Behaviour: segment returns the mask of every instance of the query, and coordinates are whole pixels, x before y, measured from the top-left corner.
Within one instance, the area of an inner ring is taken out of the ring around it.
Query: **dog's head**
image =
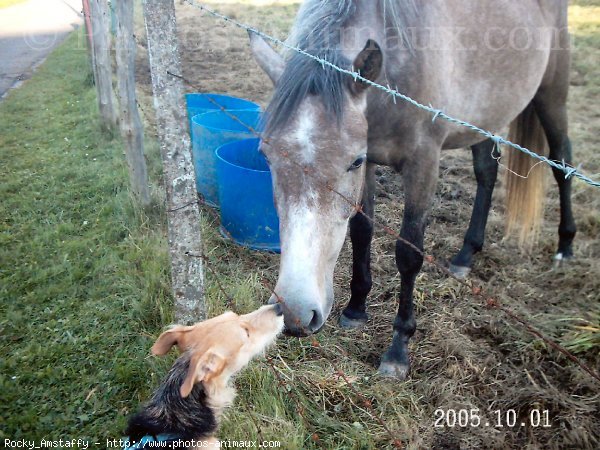
[[[152,353],[156,355],[164,355],[176,344],[181,352],[187,351],[191,353],[189,369],[180,391],[182,397],[187,397],[195,384],[202,382],[206,387],[215,386],[224,386],[230,377],[247,365],[251,358],[264,351],[282,331],[284,323],[281,304],[263,306],[254,312],[244,315],[239,315],[229,312],[192,326],[176,326],[160,335],[152,348]]]

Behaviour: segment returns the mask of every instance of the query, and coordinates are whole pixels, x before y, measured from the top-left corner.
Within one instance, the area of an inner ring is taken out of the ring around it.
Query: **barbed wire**
[[[217,271],[212,266],[212,261],[208,258],[204,252],[197,254],[186,252],[186,256],[201,259],[212,275],[219,291],[225,296],[225,304],[226,308],[234,312],[239,313],[236,307],[236,303],[234,297],[225,289]],[[259,424],[248,401],[242,394],[240,397],[244,408],[248,413],[257,431],[259,438],[263,441],[265,440],[262,433],[262,428]],[[272,358],[267,356],[266,361],[272,370],[280,386],[285,387],[289,393],[294,391],[285,382],[275,367]],[[304,409],[300,403],[294,392],[293,393],[296,404],[296,411],[308,424],[308,420],[304,414]],[[210,211],[211,209],[205,202],[199,200],[194,203],[206,206]],[[184,207],[191,206],[189,204]]]
[[[393,445],[397,448],[402,448],[401,441],[395,437],[390,429],[381,418],[377,415],[372,407],[372,402],[362,395],[351,383],[347,375],[332,363],[335,376],[340,377],[361,400],[366,407],[371,406],[371,416],[377,420],[391,437]],[[212,262],[203,251],[200,255],[186,252],[186,256],[202,259],[203,262],[213,276],[218,289],[223,294],[226,299],[225,306],[235,312],[238,312],[236,306],[235,298],[225,289],[218,273],[212,266]],[[302,404],[295,391],[283,378],[275,366],[273,358],[267,356],[265,359],[267,364],[273,372],[278,381],[278,385],[286,388],[286,391],[292,394],[294,402],[296,406],[295,410],[302,418],[308,430],[310,422],[306,415],[305,407]],[[204,206],[206,210],[211,212],[216,220],[220,219],[219,215],[215,213],[213,208],[201,197],[195,202],[191,202],[175,210],[180,210],[195,203]],[[275,296],[280,304],[285,307],[285,300],[275,292],[267,280],[263,278],[259,282],[264,288]],[[311,346],[324,354],[325,350],[313,335],[311,339]],[[320,438],[317,432],[310,435],[313,440],[318,442]],[[248,411],[250,408],[248,402],[244,400],[244,406]],[[227,230],[222,229],[226,236],[231,239]],[[260,428],[254,418],[252,418],[258,431]],[[296,318],[295,323],[300,325],[300,321]],[[304,327],[303,332],[308,332]],[[324,355],[328,359],[331,363],[331,359]]]
[[[395,448],[402,448],[402,441],[397,439],[385,422],[380,416],[376,414],[372,405],[372,402],[367,399],[351,384],[346,374],[336,366],[331,358],[330,362],[335,372],[335,375],[343,379],[344,381],[350,388],[361,400],[364,406],[369,410],[369,414],[376,420],[377,420],[391,438]],[[312,338],[311,343],[312,346],[322,352],[324,352],[323,348],[311,332],[302,325],[300,320],[296,317],[294,317],[295,324],[301,328],[304,333]],[[281,296],[269,285],[265,282],[264,286],[275,296],[277,302],[285,306],[285,299]],[[287,308],[287,311],[293,315],[293,311]]]
[[[342,379],[350,389],[361,401],[370,416],[378,422],[389,435],[392,446],[399,449],[403,448],[402,441],[396,436],[385,422],[376,412],[372,404],[352,383],[347,375],[324,354],[325,351],[316,338],[312,336],[311,347],[319,349],[328,361],[332,364],[335,376]],[[213,276],[218,289],[225,297],[225,306],[235,312],[236,310],[234,297],[228,293],[223,284],[217,271],[212,267],[212,263],[203,251],[200,255],[185,251],[185,256],[201,259],[208,270]],[[267,357],[266,362],[275,375],[279,385],[285,387],[287,392],[292,394],[296,406],[295,411],[302,417],[308,430],[310,422],[306,415],[306,411],[295,391],[283,378],[277,369],[271,357]],[[181,205],[168,209],[166,213],[175,213],[183,210],[193,205],[204,205],[209,212],[214,210],[199,196],[200,198],[189,201]],[[239,396],[243,404],[243,408],[247,411],[257,431],[259,438],[264,441],[262,430],[245,396]],[[283,298],[275,293],[266,280],[261,280],[264,287],[275,295],[279,302],[285,307],[285,302]],[[258,131],[243,122],[236,116],[229,116],[236,120],[243,126],[251,130],[256,136],[260,137]],[[180,75],[167,71],[167,74],[180,79],[189,86],[192,86],[190,82]],[[319,433],[314,432],[310,437],[315,443],[320,441]],[[209,98],[221,111],[229,112],[211,98]],[[228,238],[232,239],[227,229],[221,229]],[[349,201],[343,194],[331,189],[331,190]],[[295,323],[300,324],[300,320],[296,319]],[[309,335],[308,331],[304,328],[304,332]],[[142,108],[139,102],[138,107]],[[289,308],[285,308],[290,312]]]
[[[295,391],[283,378],[275,366],[273,358],[266,356],[266,362],[274,374],[279,386],[285,388],[286,391],[292,395],[295,405],[295,410],[301,417],[304,422],[307,429],[309,432],[309,421],[305,413],[305,409],[297,395]],[[318,435],[315,433],[313,433],[312,437],[314,441],[318,439]]]
[[[404,238],[396,231],[386,225],[381,224],[364,212],[361,205],[353,202],[345,196],[334,189],[328,182],[324,182],[306,166],[294,160],[289,153],[272,146],[275,151],[302,170],[307,175],[311,176],[322,188],[339,196],[355,210],[357,214],[362,214],[373,226],[381,229],[387,234],[406,245],[419,254],[425,262],[433,266],[447,276],[453,279],[466,288],[475,296],[482,299],[484,306],[502,311],[514,321],[520,324],[531,334],[539,338],[548,345],[569,359],[595,379],[600,381],[600,375],[568,350],[545,335],[528,321],[520,316],[497,300],[494,295],[489,295],[481,286],[477,286],[474,281],[460,278],[439,262],[433,256],[426,254],[423,250]],[[209,96],[208,100],[227,116],[244,127],[254,136],[271,145],[268,139],[253,127],[247,124],[232,112]],[[182,76],[168,71],[169,75],[181,79],[189,88],[198,89],[194,84]],[[273,295],[279,297],[276,292],[272,291]]]
[[[461,120],[449,115],[442,110],[435,108],[431,105],[425,105],[389,86],[385,86],[364,77],[359,72],[343,68],[296,46],[291,45],[286,42],[267,34],[256,28],[238,21],[193,0],[182,0],[187,4],[195,8],[206,12],[215,17],[270,41],[283,47],[303,55],[320,63],[323,67],[327,66],[341,73],[353,77],[355,81],[359,81],[387,93],[394,99],[399,98],[422,110],[429,112],[433,115],[432,122],[440,118],[446,121],[469,129],[493,141],[497,146],[506,145],[524,153],[564,173],[566,180],[575,177],[589,185],[600,188],[600,182],[592,179],[582,173],[578,167],[574,167],[564,161],[554,161],[533,151],[493,133],[468,122]]]

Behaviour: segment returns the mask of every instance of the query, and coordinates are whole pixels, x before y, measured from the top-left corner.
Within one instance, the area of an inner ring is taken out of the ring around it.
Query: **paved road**
[[[80,26],[83,22],[81,11],[81,0],[26,0],[28,1],[6,8],[0,9],[0,100],[10,88],[18,86],[22,80],[29,78],[35,69],[59,43],[63,41],[67,34]],[[81,42],[82,50],[85,50],[85,42]]]

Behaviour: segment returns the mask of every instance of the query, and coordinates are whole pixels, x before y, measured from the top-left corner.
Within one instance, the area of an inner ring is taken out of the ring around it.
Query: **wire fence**
[[[565,356],[596,380],[600,381],[600,375],[595,372],[586,364],[562,346],[546,336],[538,329],[528,321],[500,303],[496,298],[485,293],[482,287],[478,286],[473,282],[458,279],[430,255],[424,255],[425,261],[433,266],[443,273],[455,279],[464,286],[468,287],[470,291],[474,296],[484,299],[482,306],[493,309],[500,310],[531,334],[540,339],[552,348]],[[339,354],[331,354],[327,349],[323,347],[315,337],[310,336],[310,345],[330,363],[333,369],[333,375],[341,380],[350,390],[357,400],[356,404],[362,406],[369,416],[378,423],[388,436],[390,445],[395,448],[404,448],[403,441],[399,436],[400,432],[392,429],[378,413],[371,400],[361,393],[353,382],[351,377],[335,363],[335,359],[339,358]],[[276,379],[278,386],[284,388],[293,402],[295,411],[301,418],[307,430],[311,429],[310,420],[300,397],[296,390],[282,375],[280,370],[276,365],[273,357],[267,356],[266,364]],[[188,257],[201,258],[211,275],[218,289],[225,298],[225,306],[236,313],[236,300],[226,289],[219,273],[213,266],[213,262],[204,252],[199,255],[187,253]],[[247,399],[240,395],[242,406],[248,414],[257,431],[258,436],[263,440],[262,429],[256,416]],[[268,280],[262,278],[259,283],[265,288],[276,298],[279,303],[285,306],[285,299],[276,292]],[[201,199],[196,202],[203,206],[205,211],[210,211],[217,217],[218,213],[209,205]],[[385,225],[380,225],[389,235],[401,239],[395,232]],[[320,438],[317,432],[313,432],[310,437],[314,442],[319,442]],[[343,356],[349,357],[344,351]],[[416,251],[422,252],[413,246]]]
[[[189,5],[235,26],[257,35],[289,50],[296,52],[320,63],[323,67],[327,66],[339,72],[352,77],[355,81],[359,81],[382,91],[391,96],[395,103],[398,98],[420,109],[432,114],[432,122],[440,118],[449,122],[469,129],[493,141],[499,149],[500,145],[508,146],[524,153],[546,164],[555,169],[562,171],[565,175],[565,179],[577,178],[589,185],[600,188],[600,181],[596,181],[581,172],[579,168],[574,167],[564,161],[554,161],[533,151],[493,133],[468,122],[458,119],[435,107],[423,104],[389,86],[385,86],[363,77],[359,72],[340,67],[322,58],[265,33],[252,26],[245,24],[205,6],[193,0],[183,0]]]
[[[567,358],[595,380],[600,381],[600,375],[579,358],[547,336],[530,322],[500,302],[495,295],[474,281],[461,279],[433,257],[402,237],[399,233],[366,214],[361,206],[334,189],[327,180],[323,180],[303,164],[294,160],[288,152],[272,147],[282,156],[301,169],[303,173],[314,178],[315,182],[320,188],[339,196],[353,208],[356,214],[361,214],[375,227],[382,229],[386,234],[403,243],[419,254],[427,264],[446,276],[455,280],[481,301],[480,306],[500,311],[528,332]],[[241,23],[197,3],[193,0],[184,0],[189,4],[248,31],[253,32],[278,44],[293,50],[382,90],[395,97],[401,98],[418,107],[434,114],[433,120],[440,118],[469,128],[493,140],[497,145],[504,144],[520,150],[545,163],[564,172],[567,178],[576,177],[593,186],[600,187],[600,183],[594,181],[582,174],[575,168],[545,158],[491,133],[447,115],[442,111],[422,104],[388,87],[382,86],[361,77],[359,73],[340,68],[326,61]],[[332,364],[334,375],[344,382],[363,408],[385,431],[393,447],[402,449],[403,445],[398,432],[389,427],[373,406],[373,402],[360,392],[346,373],[338,367],[328,353],[313,335],[310,345]],[[277,367],[273,358],[267,356],[266,363],[276,378],[278,385],[284,387],[290,393],[298,413],[309,429],[310,423],[301,400],[293,388],[284,378]],[[214,279],[218,289],[224,295],[226,308],[235,310],[235,300],[225,288],[218,271],[213,267],[210,259],[203,253],[199,255],[187,252],[188,257],[201,258]],[[244,122],[240,118],[213,99],[208,98],[217,108],[246,128],[251,133],[265,142],[269,143],[260,132]],[[247,401],[241,396],[243,404],[256,428],[258,435],[262,438],[262,429]],[[285,299],[278,294],[267,280],[262,279],[261,283],[285,308]],[[190,202],[170,209],[168,213],[176,213],[198,202],[202,204],[203,200],[191,200]],[[196,86],[179,74],[168,72],[172,76],[182,79],[190,89],[198,90]],[[310,438],[318,442],[319,436],[315,432]]]

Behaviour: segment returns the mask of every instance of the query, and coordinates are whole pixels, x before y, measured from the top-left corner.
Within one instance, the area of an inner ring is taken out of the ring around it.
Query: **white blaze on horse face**
[[[308,199],[305,198],[291,204],[282,218],[282,248],[279,277],[275,290],[285,301],[289,312],[286,316],[286,326],[296,328],[296,332],[304,334],[317,330],[308,330],[313,321],[313,311],[318,311],[318,316],[323,317],[327,312],[327,305],[326,292],[323,288],[324,280],[318,265],[322,235],[320,231],[318,212],[309,206]]]
[[[292,206],[287,214],[285,239],[282,243],[284,247],[282,254],[282,271],[289,279],[286,281],[299,287],[314,279],[317,274],[315,269],[316,255],[319,255],[319,251],[321,235],[317,216],[314,210],[309,207],[307,201],[305,200]]]
[[[314,160],[316,155],[315,136],[318,130],[317,115],[317,109],[313,102],[310,100],[303,102],[299,109],[295,132],[291,134],[295,140],[294,144],[299,145],[301,152],[299,153],[300,157],[304,163],[312,163]]]

